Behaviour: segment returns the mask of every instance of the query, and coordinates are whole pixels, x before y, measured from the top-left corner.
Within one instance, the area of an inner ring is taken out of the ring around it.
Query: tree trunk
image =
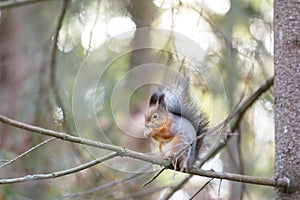
[[[138,67],[143,64],[147,64],[155,62],[155,56],[152,48],[139,48],[142,46],[148,47],[151,46],[151,36],[149,31],[143,31],[139,30],[139,28],[151,27],[153,20],[155,17],[156,8],[153,2],[148,0],[132,0],[128,9],[128,10],[132,16],[132,20],[134,21],[136,25],[138,30],[135,33],[135,35],[132,41],[132,48],[130,62],[130,68]],[[144,138],[145,139],[131,137],[124,134],[124,142],[130,146],[132,150],[141,151],[150,151],[150,144],[148,139]],[[132,86],[136,85],[137,79],[143,79],[145,74],[151,74],[151,68],[143,68],[143,74],[133,77],[129,77],[127,83]],[[137,82],[142,82],[141,80]]]
[[[275,102],[275,136],[276,144],[275,149],[276,153],[275,160],[275,173],[276,177],[286,177],[290,179],[291,186],[289,190],[279,189],[276,190],[276,199],[284,199],[291,200],[300,199],[300,59],[300,4],[299,0],[276,0],[275,3],[274,25],[275,51],[275,78],[274,82]]]
[[[21,47],[22,41],[21,29],[22,29],[21,19],[22,19],[20,10],[16,9],[11,10],[7,10],[1,11],[0,28],[0,97],[0,113],[13,118],[18,118],[23,106],[22,103],[21,90],[25,73],[24,69],[22,51]],[[10,150],[16,153],[24,151],[27,147],[28,135],[19,135],[17,139],[14,136],[12,127],[0,123],[0,149]],[[16,145],[16,141],[20,141],[21,142]]]

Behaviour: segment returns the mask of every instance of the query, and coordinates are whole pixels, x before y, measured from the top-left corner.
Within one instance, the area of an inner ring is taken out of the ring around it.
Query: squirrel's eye
[[[158,119],[159,117],[158,113],[154,113],[152,116],[153,119]]]

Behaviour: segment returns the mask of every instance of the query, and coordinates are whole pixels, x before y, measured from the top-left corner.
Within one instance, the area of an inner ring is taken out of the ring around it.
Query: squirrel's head
[[[146,113],[145,114],[145,126],[146,128],[159,129],[163,128],[166,122],[167,122],[168,116],[166,105],[164,98],[164,93],[157,98],[157,100],[156,104],[153,104],[153,102],[151,100],[153,100],[151,97],[150,101],[150,106]]]

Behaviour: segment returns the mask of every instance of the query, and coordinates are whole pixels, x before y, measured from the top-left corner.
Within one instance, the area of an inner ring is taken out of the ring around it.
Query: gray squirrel
[[[152,94],[149,101],[149,106],[145,114],[145,127],[147,128],[143,135],[151,137],[158,142],[160,151],[163,158],[174,158],[173,164],[174,168],[181,171],[191,169],[198,157],[202,145],[203,139],[195,139],[206,131],[207,131],[209,121],[207,116],[200,108],[195,100],[191,96],[189,88],[189,82],[186,78],[171,87],[165,86],[160,86],[157,91]],[[191,143],[193,143],[175,159],[174,157],[178,152]]]

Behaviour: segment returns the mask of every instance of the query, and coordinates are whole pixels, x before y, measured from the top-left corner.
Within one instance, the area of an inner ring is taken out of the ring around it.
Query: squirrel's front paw
[[[149,137],[150,137],[152,133],[152,129],[146,129],[144,132],[144,136]]]

